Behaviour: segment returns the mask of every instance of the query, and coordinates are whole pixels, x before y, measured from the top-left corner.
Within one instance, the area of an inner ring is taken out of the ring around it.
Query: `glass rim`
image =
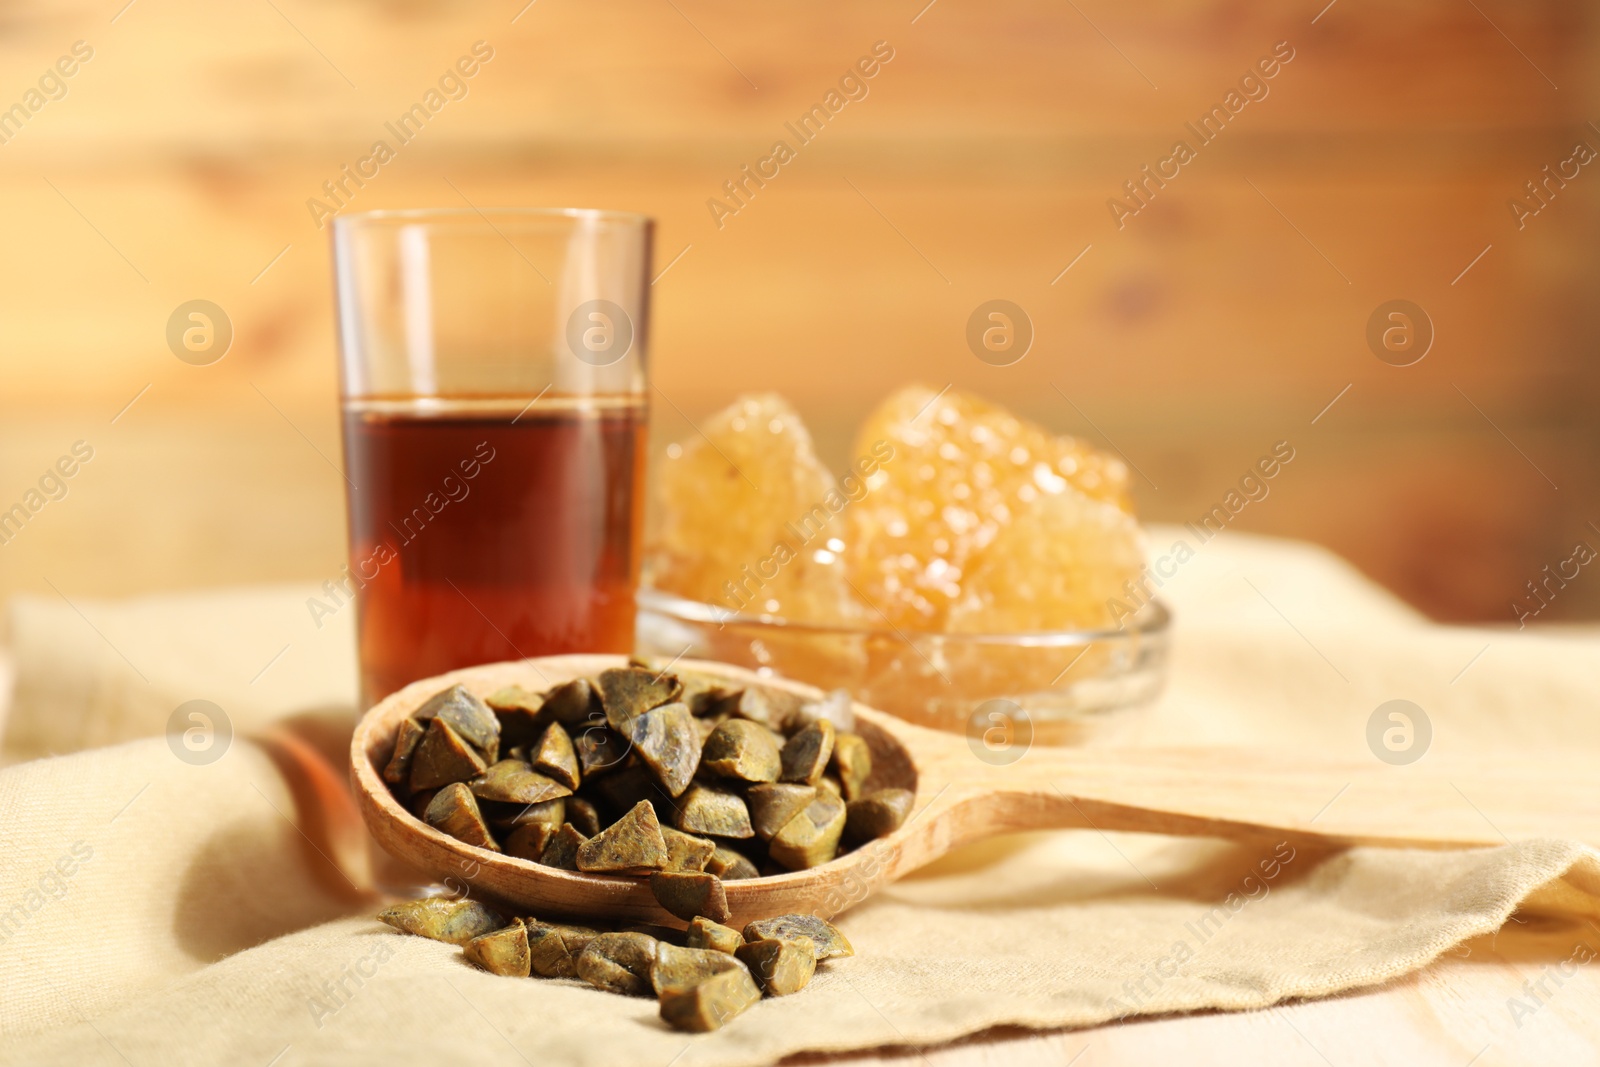
[[[428,208],[378,209],[339,215],[333,219],[333,228],[342,231],[368,226],[423,225],[446,225],[451,223],[476,221],[489,222],[550,222],[566,220],[649,227],[654,224],[654,218],[643,213],[599,208],[467,207],[463,208]]]
[[[904,628],[808,623],[770,614],[731,611],[714,604],[692,600],[643,584],[636,594],[640,610],[656,612],[685,622],[787,632],[798,635],[893,639],[911,643],[930,643],[994,645],[1011,645],[1021,647],[1068,647],[1162,636],[1169,630],[1173,614],[1163,601],[1154,598],[1140,607],[1124,627],[1116,628],[995,633],[910,630]]]

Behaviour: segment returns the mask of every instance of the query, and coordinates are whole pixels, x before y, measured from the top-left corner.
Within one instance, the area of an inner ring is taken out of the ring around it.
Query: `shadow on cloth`
[[[1001,911],[1144,897],[1212,904],[1234,893],[1247,896],[1292,885],[1310,876],[1317,866],[1342,850],[1274,840],[1236,841],[1128,835],[1107,838],[1092,830],[1060,830],[1010,834],[960,847],[883,891],[885,897],[925,906],[951,907],[966,911]]]
[[[373,889],[373,846],[351,795],[345,766],[354,717],[350,708],[326,708],[296,714],[249,738],[272,760],[293,800],[293,811],[278,811],[296,829],[294,854],[265,848],[252,823],[239,822],[215,828],[187,869],[178,890],[173,926],[179,947],[198,960],[213,961],[289,933],[338,918],[375,909],[382,897]],[[321,893],[279,892],[287,880],[284,864],[297,864],[302,877],[309,877]]]

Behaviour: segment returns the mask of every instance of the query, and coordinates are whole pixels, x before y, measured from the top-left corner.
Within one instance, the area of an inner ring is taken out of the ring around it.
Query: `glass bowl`
[[[778,674],[825,689],[842,688],[863,703],[924,726],[976,736],[992,723],[1024,724],[1041,744],[1080,741],[1111,712],[1150,703],[1161,693],[1166,676],[1171,614],[1160,601],[1150,601],[1120,629],[999,634],[942,633],[808,624],[764,614],[741,614],[646,587],[639,590],[637,644],[642,656],[705,658]]]

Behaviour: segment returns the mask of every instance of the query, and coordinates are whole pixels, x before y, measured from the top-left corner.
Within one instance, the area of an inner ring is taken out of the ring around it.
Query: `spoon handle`
[[[1489,846],[1532,837],[1560,837],[1600,844],[1600,790],[1594,789],[1595,770],[1561,757],[1459,763],[1396,767],[1369,760],[1342,760],[1241,749],[1035,749],[1013,764],[952,776],[952,815],[972,821],[956,831],[963,837],[1011,830],[1077,828],[1236,838],[1291,837],[1311,843],[1430,848]]]

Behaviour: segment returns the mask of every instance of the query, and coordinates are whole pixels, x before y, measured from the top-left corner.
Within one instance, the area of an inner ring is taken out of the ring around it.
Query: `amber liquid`
[[[363,700],[369,705],[414,680],[476,664],[557,653],[632,651],[643,504],[645,409],[642,399],[547,399],[536,401],[348,401],[344,418],[352,577],[356,582]]]

